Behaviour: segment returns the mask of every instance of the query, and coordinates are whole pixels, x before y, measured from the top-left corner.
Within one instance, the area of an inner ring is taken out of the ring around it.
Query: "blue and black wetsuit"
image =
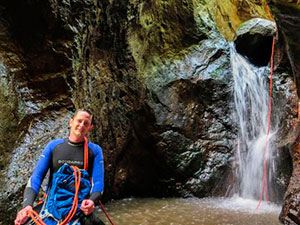
[[[49,185],[51,183],[53,174],[65,163],[71,165],[76,166],[81,169],[85,168],[84,167],[84,142],[76,143],[72,143],[67,139],[51,140],[43,151],[43,152],[34,170],[32,175],[29,180],[24,193],[24,197],[23,208],[29,205],[33,205],[35,199],[38,194],[43,180],[48,170],[50,169]],[[91,142],[88,142],[88,172],[90,176],[92,185],[92,189],[89,198],[95,202],[101,197],[104,187],[104,176],[103,155],[102,150],[100,146]]]

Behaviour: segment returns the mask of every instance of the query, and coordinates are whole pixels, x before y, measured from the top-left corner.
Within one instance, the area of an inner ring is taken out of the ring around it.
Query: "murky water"
[[[238,198],[229,199],[223,198],[205,198],[201,199],[195,198],[184,199],[180,198],[156,199],[152,198],[142,199],[131,198],[122,200],[114,201],[105,205],[104,207],[116,225],[189,225],[270,225],[280,225],[278,218],[281,208],[280,206],[263,202],[258,210],[256,211],[257,201]],[[100,212],[101,219],[108,225],[110,224],[103,212]]]

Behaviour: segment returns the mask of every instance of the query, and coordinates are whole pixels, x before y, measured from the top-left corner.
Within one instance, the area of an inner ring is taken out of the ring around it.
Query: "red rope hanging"
[[[271,55],[271,60],[270,79],[270,84],[269,103],[268,122],[267,136],[267,140],[266,145],[264,151],[264,156],[263,167],[264,173],[263,171],[262,187],[260,195],[259,202],[256,209],[258,209],[262,201],[265,188],[266,188],[266,197],[267,203],[269,200],[268,184],[267,167],[267,153],[269,145],[269,138],[271,119],[271,115],[272,97],[272,87],[273,69],[274,50],[275,42],[275,36],[273,36],[272,50]]]
[[[99,200],[100,205],[102,209],[102,210],[106,216],[108,220],[109,220],[112,225],[115,225],[111,218],[108,214],[104,208],[104,207],[101,201]]]

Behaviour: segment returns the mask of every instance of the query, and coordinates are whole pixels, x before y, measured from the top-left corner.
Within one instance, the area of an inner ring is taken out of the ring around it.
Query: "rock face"
[[[16,210],[20,203],[22,192],[36,162],[45,143],[52,139],[68,132],[67,121],[69,117],[69,112],[73,107],[68,79],[71,71],[71,56],[72,36],[66,31],[62,33],[63,28],[54,18],[49,5],[41,2],[23,1],[19,3],[15,1],[1,1],[0,6],[1,15],[0,24],[0,59],[1,83],[0,88],[1,124],[0,129],[1,143],[0,147],[1,159],[0,211],[6,213],[1,213],[0,220],[4,224],[8,224],[14,219]]]
[[[300,91],[299,87],[300,71],[300,60],[299,53],[300,47],[298,41],[300,37],[299,25],[300,19],[299,1],[271,1],[270,4],[271,9],[278,27],[279,38],[279,43],[284,52],[287,56],[289,60],[289,64],[296,82],[297,88],[297,95],[298,100]],[[290,133],[292,140],[290,149],[291,155],[293,159],[293,172],[288,189],[285,195],[283,208],[280,217],[281,222],[285,224],[300,224],[300,218],[299,214],[300,210],[299,197],[300,190],[299,173],[299,137],[299,120],[293,122],[294,124],[294,131]]]
[[[157,1],[151,4],[145,3],[138,4],[130,3],[122,5],[118,3],[96,5],[94,11],[85,13],[84,18],[78,15],[83,24],[96,24],[81,31],[78,41],[83,48],[78,48],[77,56],[81,64],[75,72],[75,104],[79,106],[88,105],[94,110],[96,119],[96,128],[93,136],[96,141],[100,142],[104,149],[108,175],[106,182],[107,188],[113,191],[104,195],[115,197],[135,195],[149,196],[160,196],[189,195],[206,196],[212,189],[216,180],[228,171],[232,153],[234,135],[230,118],[232,105],[228,103],[230,96],[230,78],[227,43],[218,33],[204,8],[194,9],[191,1],[169,3]],[[203,17],[195,19],[193,15],[201,12]],[[195,183],[203,182],[202,187],[193,188]],[[55,8],[63,10],[62,5]],[[106,30],[113,30],[113,32],[103,32]],[[98,18],[89,14],[97,14]],[[127,14],[121,14],[128,9]],[[186,21],[191,21],[186,27]],[[103,14],[110,11],[115,13]],[[212,160],[213,156],[219,160]]]
[[[185,0],[165,1],[92,1],[88,0],[40,1],[23,0],[17,14],[14,10],[18,0],[0,3],[2,11],[0,40],[0,71],[4,74],[0,88],[0,100],[11,98],[4,118],[15,112],[16,116],[0,132],[5,133],[12,127],[12,141],[17,141],[9,154],[13,157],[2,164],[5,182],[0,188],[1,208],[9,208],[10,221],[14,216],[23,188],[30,173],[45,143],[51,139],[67,135],[67,121],[72,110],[79,107],[90,107],[94,113],[95,127],[89,138],[103,147],[105,164],[105,200],[130,196],[195,196],[224,195],[233,180],[232,170],[237,126],[232,116],[233,109],[232,80],[228,43],[218,30],[229,40],[237,38],[235,43],[240,52],[258,65],[268,65],[271,47],[260,49],[261,55],[255,55],[253,49],[271,45],[273,31],[267,23],[252,24],[256,29],[236,34],[237,27],[245,20],[258,16],[271,18],[265,1],[228,1],[223,5],[218,1]],[[293,120],[296,116],[297,100],[286,57],[280,48],[277,54],[281,57],[277,65],[276,93],[278,99],[282,99],[285,105],[282,125],[288,129],[281,129],[280,149],[286,149],[295,139],[287,137],[287,130],[295,127]],[[279,179],[274,181],[280,188],[279,197],[285,190],[289,175],[288,166],[281,164]],[[235,10],[236,17],[227,17],[228,4],[244,11]],[[281,151],[282,157],[289,161],[288,151]],[[223,24],[231,20],[231,27]],[[9,93],[3,91],[7,85]]]
[[[213,19],[217,25],[218,29],[228,41],[234,41],[237,37],[236,32],[241,23],[242,23],[253,18],[261,18],[269,20],[273,20],[273,16],[270,12],[268,5],[268,0],[262,0],[259,1],[255,0],[233,0],[221,1],[215,0],[213,1],[207,0],[206,3],[211,15],[212,15]]]

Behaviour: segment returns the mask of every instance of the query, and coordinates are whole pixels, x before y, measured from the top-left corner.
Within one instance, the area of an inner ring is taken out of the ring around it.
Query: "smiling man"
[[[65,165],[70,166],[75,166],[81,169],[85,168],[88,175],[88,179],[91,183],[91,189],[88,197],[81,202],[80,206],[81,214],[86,216],[81,217],[80,222],[82,225],[87,224],[103,224],[102,221],[95,216],[94,211],[95,204],[102,194],[104,186],[104,178],[103,157],[102,150],[100,146],[91,142],[85,143],[85,138],[88,132],[92,130],[93,126],[93,115],[89,110],[83,109],[78,109],[74,114],[73,118],[69,120],[70,132],[68,138],[55,140],[50,141],[44,150],[29,180],[24,192],[23,209],[19,211],[15,220],[15,225],[20,225],[25,223],[28,219],[28,212],[32,211],[33,202],[38,194],[43,180],[48,170],[50,170],[50,174],[47,194],[51,193],[51,188],[54,186],[52,182],[53,177],[57,178],[57,173],[61,172],[60,168]],[[85,152],[85,145],[86,147],[86,155]],[[51,199],[52,196],[47,196]],[[86,156],[89,159],[85,159]],[[44,210],[45,205],[43,207]]]

